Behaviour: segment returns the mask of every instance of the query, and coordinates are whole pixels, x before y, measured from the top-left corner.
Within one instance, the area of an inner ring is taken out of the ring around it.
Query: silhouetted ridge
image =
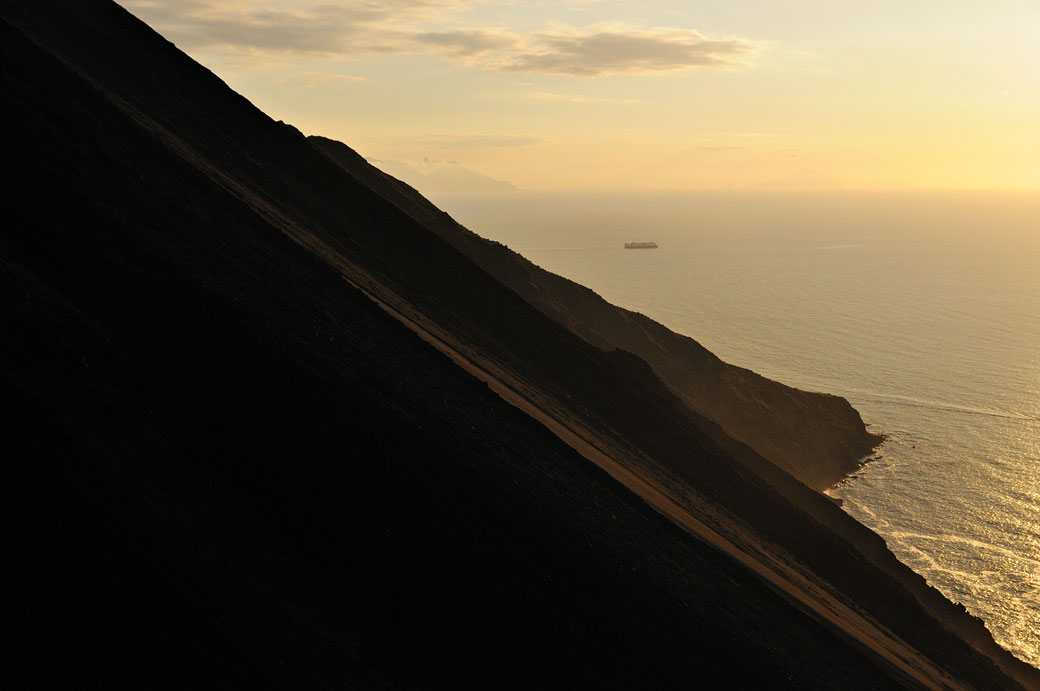
[[[308,139],[358,179],[458,249],[537,308],[595,346],[605,349],[621,348],[637,354],[651,364],[662,379],[693,410],[720,424],[728,434],[742,441],[808,485],[820,489],[833,485],[854,469],[881,440],[867,431],[858,413],[842,397],[801,391],[764,378],[749,370],[724,363],[694,340],[677,334],[645,316],[609,304],[591,290],[542,269],[501,244],[485,240],[454,221],[409,186],[374,167],[345,144],[313,135]]]
[[[291,126],[274,122],[130,15],[108,0],[28,0],[0,5],[5,179],[0,257],[4,320],[0,336],[0,402],[4,403],[2,510],[11,535],[10,677],[43,688],[93,685],[112,688],[687,688],[696,687],[862,689],[913,687],[915,673],[840,618],[822,617],[794,580],[771,580],[763,565],[776,558],[783,574],[801,574],[842,613],[863,612],[928,681],[950,676],[978,688],[1012,688],[1030,672],[994,646],[983,628],[894,560],[879,539],[827,501],[690,409],[633,353],[596,348],[542,313],[423,225],[318,151]],[[665,517],[593,462],[597,452],[616,460],[732,543],[722,544]]]

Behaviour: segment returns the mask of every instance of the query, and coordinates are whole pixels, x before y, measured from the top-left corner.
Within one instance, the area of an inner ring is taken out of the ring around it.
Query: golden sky
[[[348,0],[123,0],[123,4],[273,117],[291,122],[305,132],[342,140],[369,158],[408,161],[430,159],[453,161],[523,188],[726,188],[769,184],[866,188],[961,188],[1040,189],[1040,0],[909,1],[741,0],[706,2],[671,0]]]

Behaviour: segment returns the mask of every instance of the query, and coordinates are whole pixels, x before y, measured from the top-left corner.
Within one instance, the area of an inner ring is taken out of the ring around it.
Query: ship
[[[657,243],[652,241],[646,241],[642,242],[627,242],[623,245],[625,249],[654,249],[658,247]]]

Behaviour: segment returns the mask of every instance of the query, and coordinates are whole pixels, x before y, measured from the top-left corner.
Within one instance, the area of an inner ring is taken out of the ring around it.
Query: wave
[[[894,394],[885,394],[873,392],[862,392],[863,394],[887,401],[895,405],[966,414],[1026,421],[1040,421],[1040,416],[1032,415],[1015,411],[930,400]]]
[[[941,535],[932,535],[910,531],[888,531],[881,528],[885,538],[899,541],[900,543],[909,547],[914,547],[909,542],[915,540],[936,542],[950,544],[960,544],[971,548],[977,551],[987,551],[1001,556],[1010,561],[1022,564],[1028,564],[1034,567],[1034,574],[1040,575],[1040,560],[1027,556],[1018,551],[999,546],[989,542],[965,536],[949,534]],[[949,570],[948,568],[939,566],[938,570]]]
[[[887,393],[874,390],[846,386],[840,387],[817,382],[805,381],[798,381],[796,377],[791,377],[780,374],[772,378],[791,383],[795,386],[810,390],[831,392],[848,398],[859,397],[868,398],[903,407],[919,408],[939,411],[1017,420],[1040,422],[1040,415],[992,407],[917,397],[903,394]]]
[[[598,251],[610,249],[621,249],[601,246],[599,247],[546,247],[518,248],[514,250],[521,254],[528,252],[545,252],[568,251]]]
[[[867,397],[883,401],[900,406],[991,417],[1028,421],[1040,421],[1040,416],[1011,410],[922,398],[899,394],[886,393],[870,390],[850,388],[844,388],[842,395]]]

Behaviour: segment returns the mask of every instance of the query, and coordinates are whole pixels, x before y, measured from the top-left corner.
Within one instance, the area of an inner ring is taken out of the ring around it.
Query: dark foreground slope
[[[775,592],[738,563],[680,530],[391,318],[353,284],[415,311],[481,356],[497,363],[575,417],[645,455],[647,473],[676,479],[781,553],[960,680],[977,688],[1014,688],[1006,673],[1025,674],[993,648],[980,627],[888,560],[882,544],[828,503],[687,409],[632,355],[595,349],[540,313],[314,149],[297,131],[273,122],[111,2],[38,0],[0,5],[6,178],[0,251],[4,325],[0,338],[0,395],[14,415],[4,418],[3,506],[16,579],[10,623],[21,635],[15,656],[43,688],[69,676],[127,686],[350,686],[395,687],[530,686],[881,688],[909,681],[843,631]]]
[[[743,442],[810,486],[821,490],[843,479],[881,441],[878,436],[867,432],[859,414],[841,397],[798,390],[765,378],[749,370],[725,363],[694,340],[673,332],[641,314],[609,304],[591,290],[540,268],[503,245],[482,238],[455,222],[409,186],[375,168],[345,144],[313,135],[308,139],[358,179],[444,239],[531,304],[593,345],[608,350],[618,348],[639,355],[690,408],[719,424],[731,436]]]
[[[713,551],[680,533],[540,427],[476,383],[207,176],[173,153],[88,84],[29,44],[5,22],[2,31],[9,172],[17,173],[4,197],[2,390],[5,406],[3,502],[15,607],[4,620],[20,641],[6,670],[45,689],[68,683],[114,687],[426,688],[568,686],[822,686],[825,679],[842,679],[855,689],[879,674],[873,664]]]

